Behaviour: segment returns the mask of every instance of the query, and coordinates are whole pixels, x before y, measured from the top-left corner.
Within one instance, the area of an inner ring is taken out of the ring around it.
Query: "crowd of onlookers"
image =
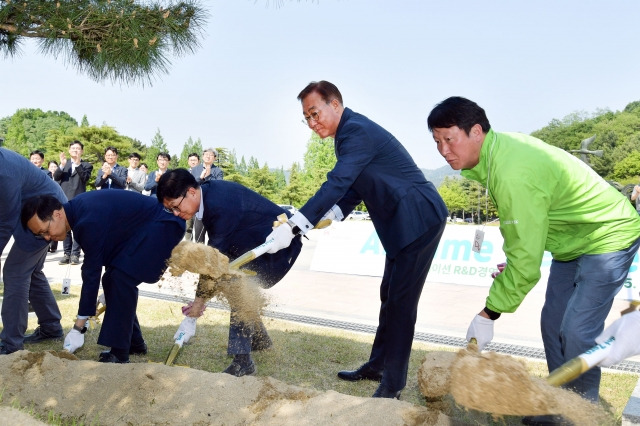
[[[104,161],[97,173],[95,184],[96,189],[120,189],[137,192],[149,196],[155,197],[158,182],[161,176],[167,172],[171,159],[170,154],[165,152],[158,153],[156,158],[158,169],[150,172],[146,163],[141,162],[141,156],[136,152],[132,152],[128,157],[129,167],[124,167],[118,164],[118,148],[110,146],[105,149],[104,156]],[[59,183],[63,191],[69,200],[86,191],[94,166],[82,159],[84,144],[75,139],[69,146],[68,156],[64,153],[59,153],[59,161],[49,160],[46,168],[44,167],[45,159],[44,153],[39,150],[35,150],[30,153],[30,161],[55,181]],[[216,149],[208,148],[203,151],[202,156],[195,152],[188,155],[189,172],[200,182],[223,179],[223,171],[214,164],[218,155]],[[64,254],[59,264],[67,264],[76,265],[80,264],[81,249],[78,243],[74,240],[72,231],[69,231],[63,245]],[[190,219],[187,223],[187,231],[186,238],[190,240],[195,232],[197,242],[204,242],[205,237],[202,225]],[[50,254],[58,251],[58,241],[51,241],[49,248]]]

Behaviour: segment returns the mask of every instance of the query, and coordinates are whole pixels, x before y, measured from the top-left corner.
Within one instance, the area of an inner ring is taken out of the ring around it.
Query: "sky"
[[[202,140],[203,147],[223,147],[248,160],[252,156],[268,167],[289,169],[293,162],[302,163],[311,132],[303,123],[298,94],[310,81],[329,80],[341,90],[345,106],[369,117],[396,136],[421,168],[435,169],[445,165],[426,126],[426,119],[433,106],[450,96],[465,96],[484,108],[494,130],[530,133],[574,112],[619,111],[632,101],[640,100],[640,33],[637,29],[640,2],[616,0],[609,2],[589,0],[543,1],[327,0],[201,0],[210,13],[200,47],[194,54],[173,58],[168,74],[161,75],[148,86],[93,81],[59,58],[42,55],[35,43],[27,42],[18,57],[0,59],[0,117],[6,117],[25,107],[66,112],[79,121],[86,115],[91,125],[106,125],[149,146],[158,129],[172,154],[178,156],[189,137]]]

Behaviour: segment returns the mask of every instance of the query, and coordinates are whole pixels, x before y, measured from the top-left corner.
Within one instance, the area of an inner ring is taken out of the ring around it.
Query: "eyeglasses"
[[[315,112],[311,112],[308,116],[304,116],[304,118],[302,121],[302,123],[308,126],[312,125],[311,124],[311,120],[318,122],[319,120],[319,112],[317,111],[313,111]]]
[[[186,196],[186,192],[182,197],[181,201],[175,206],[165,207],[165,211],[166,211],[169,213],[181,213],[180,206],[182,202],[185,198]]]
[[[41,240],[45,239],[46,235],[47,236],[51,237],[49,233],[51,224],[53,218],[52,217],[49,221],[49,223],[46,230],[42,232],[35,234],[34,233],[35,238]]]

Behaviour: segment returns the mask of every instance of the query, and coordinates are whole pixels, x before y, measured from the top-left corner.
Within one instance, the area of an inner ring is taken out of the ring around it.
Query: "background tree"
[[[43,150],[47,154],[45,145],[45,141],[50,131],[55,131],[61,134],[66,134],[78,126],[77,121],[68,114],[64,112],[50,111],[44,112],[40,109],[19,109],[14,115],[0,121],[0,136],[5,138],[4,146],[7,148],[26,156],[35,149]]]
[[[187,141],[184,145],[178,161],[178,167],[188,169],[189,167],[188,162],[188,158],[189,154],[193,153],[197,153],[201,160],[203,150],[201,140],[199,137],[196,141],[193,141],[192,137],[190,136]]]
[[[143,161],[146,161],[150,172],[158,169],[157,162],[157,155],[161,152],[169,153],[166,143],[163,138],[159,128],[156,132],[151,142],[151,146],[147,150],[147,154]],[[175,161],[173,157],[172,156],[172,161]],[[170,168],[176,167],[172,165]]]
[[[151,84],[156,74],[167,74],[170,63],[169,58],[172,54],[176,56],[194,52],[199,46],[199,38],[208,15],[197,0],[186,0],[177,2],[121,0],[97,1],[93,0],[21,1],[0,0],[0,52],[15,57],[24,38],[38,38],[41,51],[56,58],[61,55],[67,62],[96,81],[108,79],[115,82]]]

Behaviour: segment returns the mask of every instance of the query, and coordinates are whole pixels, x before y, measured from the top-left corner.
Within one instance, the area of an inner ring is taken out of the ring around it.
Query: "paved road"
[[[291,272],[279,283],[267,292],[271,301],[269,309],[278,312],[376,326],[379,306],[379,289],[380,277],[349,275],[311,271],[310,266],[316,241],[311,232],[309,241],[305,241],[303,251]],[[474,315],[483,308],[488,289],[484,287],[427,282],[420,301],[416,331],[464,338],[468,325]],[[494,342],[542,348],[539,326],[539,320],[544,294],[534,290],[527,297],[516,313],[504,315],[496,322]],[[81,285],[80,266],[61,266],[57,263],[62,257],[62,250],[47,256],[44,271],[51,283],[61,283],[63,278],[70,277],[73,285]],[[608,323],[619,317],[619,312],[628,306],[627,302],[617,300],[608,319]],[[157,284],[142,284],[141,290],[159,292]],[[1,259],[6,257],[7,248]]]

